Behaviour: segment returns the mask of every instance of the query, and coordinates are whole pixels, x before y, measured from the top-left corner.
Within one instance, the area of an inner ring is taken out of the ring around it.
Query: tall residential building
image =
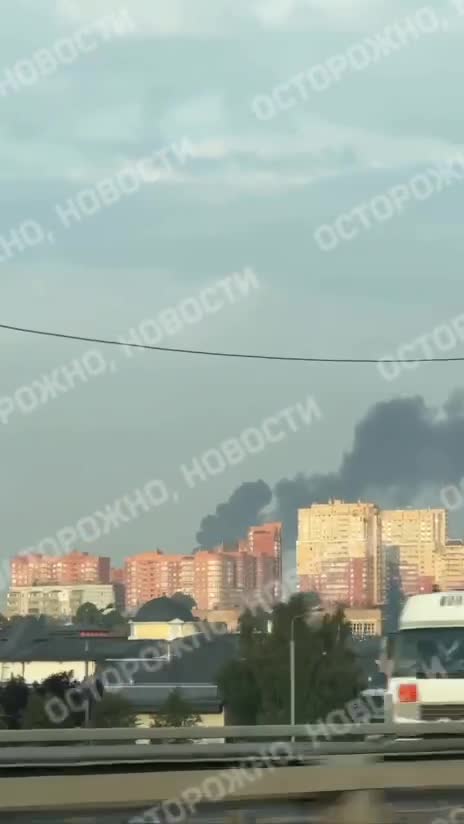
[[[450,540],[436,552],[435,569],[435,581],[442,590],[464,590],[464,541]]]
[[[122,612],[125,610],[125,572],[124,568],[111,568],[110,581],[113,586],[115,595],[115,608]]]
[[[34,616],[47,615],[56,618],[72,618],[83,603],[93,603],[99,609],[104,609],[115,600],[114,590],[112,584],[78,584],[76,585],[46,585],[10,587],[7,596],[7,609],[8,615]]]
[[[324,603],[340,603],[355,607],[375,605],[380,602],[382,591],[381,536],[380,510],[374,503],[348,503],[338,500],[332,500],[325,504],[316,504],[298,511],[297,567],[300,591],[317,591]]]
[[[248,548],[250,553],[257,557],[265,557],[273,559],[273,570],[272,574],[275,581],[274,595],[277,599],[281,593],[282,579],[282,523],[278,522],[272,522],[256,526],[251,527],[248,532]],[[260,577],[262,578],[267,576],[269,567],[262,561]],[[266,574],[262,571],[266,567]]]
[[[35,554],[22,555],[12,558],[10,563],[11,583],[12,587],[44,585],[104,584],[110,584],[110,558],[90,555],[84,552],[73,551],[59,556],[51,556]]]
[[[192,596],[194,595],[193,586],[194,578],[193,573],[194,555],[165,554],[161,550],[143,553],[127,558],[125,562],[126,609],[131,613],[148,601],[163,596],[171,597],[175,592],[181,591]]]
[[[396,547],[398,554],[398,569],[402,590],[405,595],[431,591],[441,573],[437,566],[439,562],[438,554],[441,547],[445,547],[447,542],[448,516],[447,510],[443,508],[434,509],[405,509],[383,510],[381,514],[382,530],[382,540],[385,555],[387,547]]]
[[[225,551],[221,548],[216,550],[199,550],[194,557],[194,596],[199,610],[208,610],[233,607],[237,598],[237,560],[235,556],[240,553]]]

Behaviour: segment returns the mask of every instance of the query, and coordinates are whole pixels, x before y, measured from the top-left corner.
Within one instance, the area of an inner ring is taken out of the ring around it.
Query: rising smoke
[[[298,474],[295,478],[280,480],[273,490],[262,481],[244,483],[234,491],[228,501],[218,506],[215,513],[203,518],[196,538],[202,546],[211,547],[223,542],[231,542],[244,536],[248,527],[266,520],[279,520],[283,522],[287,547],[295,543],[298,508],[317,502],[325,502],[330,498],[375,500],[381,507],[413,505],[428,490],[435,490],[434,505],[442,506],[438,490],[443,486],[459,483],[464,474],[464,391],[452,393],[441,409],[428,407],[422,397],[400,398],[374,405],[356,426],[351,450],[344,455],[338,472],[327,474]],[[262,511],[272,500],[273,512]]]

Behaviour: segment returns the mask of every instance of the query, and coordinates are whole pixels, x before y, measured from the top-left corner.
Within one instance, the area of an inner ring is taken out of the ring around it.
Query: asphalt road
[[[246,824],[306,824],[332,824],[328,818],[328,802],[310,801],[252,805],[240,808],[228,809],[222,804],[200,809],[195,816],[183,820],[182,824]],[[464,824],[464,791],[452,791],[446,792],[417,793],[411,794],[391,792],[385,800],[392,806],[394,823],[401,824]],[[126,812],[106,810],[94,813],[85,812],[81,816],[63,813],[50,816],[45,813],[34,815],[14,815],[14,824],[130,824],[131,819],[140,816],[139,821],[155,824],[156,818],[148,816],[143,819],[144,809],[134,809]],[[12,815],[0,813],[0,824],[12,824]],[[233,817],[240,811],[244,819]],[[167,824],[177,824],[174,818]],[[345,824],[359,824],[358,820]],[[160,819],[160,824],[164,824],[164,820]]]

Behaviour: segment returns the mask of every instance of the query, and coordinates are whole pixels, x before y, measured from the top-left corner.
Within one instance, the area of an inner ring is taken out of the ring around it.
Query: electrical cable
[[[276,361],[337,364],[420,363],[441,363],[460,362],[464,361],[464,356],[423,358],[396,359],[392,358],[350,358],[293,356],[266,354],[231,352],[200,350],[185,348],[166,347],[147,344],[141,344],[112,339],[98,338],[21,327],[5,324],[0,324],[0,329],[33,335],[83,342],[134,348],[170,353],[197,355],[211,357]]]

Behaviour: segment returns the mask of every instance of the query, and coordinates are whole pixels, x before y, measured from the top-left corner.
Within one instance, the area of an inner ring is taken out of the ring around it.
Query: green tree
[[[159,711],[153,718],[153,727],[187,727],[197,725],[201,720],[199,715],[195,713],[191,705],[183,697],[179,689],[176,688],[172,691],[164,702]]]
[[[90,625],[100,627],[104,627],[104,611],[100,610],[96,605],[90,602],[85,602],[79,606],[73,619],[73,623],[77,625],[81,624],[84,625]]]
[[[110,631],[117,631],[126,634],[127,637],[129,633],[129,621],[116,609],[112,609],[103,614],[103,626]]]
[[[53,673],[40,683],[34,683],[30,696],[23,723],[24,728],[46,728],[50,727],[65,728],[83,726],[86,716],[86,696],[82,690],[79,682],[73,678],[73,671],[62,671],[64,672]],[[72,690],[72,703],[66,700]]]
[[[21,728],[23,714],[26,708],[29,696],[29,688],[22,677],[18,677],[12,676],[6,683],[0,686],[0,714],[3,718],[4,722],[9,729],[17,729]]]
[[[129,624],[126,618],[115,608],[114,604],[109,604],[106,608],[100,609],[94,604],[90,602],[86,602],[78,608],[72,622],[77,625],[89,625],[94,626],[111,631],[112,630],[120,630],[128,635],[129,631]]]
[[[226,705],[235,723],[288,723],[290,719],[290,685],[289,656],[291,627],[293,618],[295,646],[295,675],[296,723],[315,722],[357,695],[363,686],[361,671],[351,645],[351,631],[342,609],[338,609],[332,616],[315,612],[319,602],[317,598],[310,598],[303,592],[291,598],[288,603],[277,604],[272,611],[270,632],[263,631],[263,617],[246,611],[240,620],[240,659],[226,665],[219,675],[218,682]]]
[[[172,600],[175,600],[187,609],[191,611],[192,609],[196,608],[197,604],[193,597],[185,593],[181,592],[175,592],[172,596]]]
[[[254,668],[248,660],[232,660],[227,663],[221,671],[218,677],[218,685],[228,712],[227,724],[238,724],[250,725],[255,724],[261,708],[261,693],[260,686],[255,676]]]
[[[34,690],[30,693],[28,702],[22,718],[22,728],[27,729],[50,729],[71,728],[76,726],[76,720],[74,714],[69,713],[63,720],[57,721],[56,715],[46,709],[52,695],[46,694]]]
[[[92,726],[99,728],[122,727],[130,727],[137,726],[137,718],[132,706],[125,698],[116,694],[105,693],[100,700],[95,701],[92,716]]]

